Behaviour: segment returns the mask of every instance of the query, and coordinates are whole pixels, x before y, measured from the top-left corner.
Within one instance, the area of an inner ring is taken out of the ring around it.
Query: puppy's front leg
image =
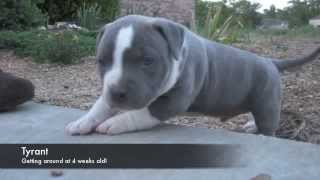
[[[96,128],[96,131],[100,133],[105,134],[113,135],[122,133],[127,132],[140,130],[147,129],[151,128],[159,124],[160,122],[158,119],[152,116],[148,108],[149,107],[147,107],[140,110],[135,110],[126,112],[115,116],[107,120],[101,124]]]
[[[87,134],[91,132],[101,123],[107,119],[115,115],[118,112],[115,110],[110,108],[105,100],[101,97],[99,97],[99,98],[93,106],[88,113],[79,119],[70,123],[66,126],[66,132],[71,135],[82,135]]]

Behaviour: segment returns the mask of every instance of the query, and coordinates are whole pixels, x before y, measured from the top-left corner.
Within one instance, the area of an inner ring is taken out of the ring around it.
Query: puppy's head
[[[163,19],[148,18],[137,16],[127,16],[105,26],[101,31],[97,39],[97,57],[99,73],[103,82],[103,91],[102,95],[111,107],[117,108],[125,110],[140,109],[146,106],[158,97],[166,92],[173,87],[177,80],[179,75],[179,69],[180,53],[184,37],[184,28],[170,21]]]

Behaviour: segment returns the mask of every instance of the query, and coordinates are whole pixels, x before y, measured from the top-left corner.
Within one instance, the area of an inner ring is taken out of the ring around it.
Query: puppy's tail
[[[276,60],[278,59],[273,60],[273,62],[277,67],[279,70],[280,71],[281,71],[298,66],[300,66],[304,64],[312,61],[316,59],[316,58],[320,53],[320,47],[317,48],[317,49],[308,55],[305,56],[300,58],[289,60]]]

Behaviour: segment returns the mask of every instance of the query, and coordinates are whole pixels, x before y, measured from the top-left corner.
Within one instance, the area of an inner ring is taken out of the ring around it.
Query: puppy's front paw
[[[130,120],[125,118],[127,117],[122,115],[121,115],[117,115],[119,116],[116,116],[107,120],[101,124],[96,128],[96,132],[103,134],[114,135],[119,134],[130,131],[128,124]]]
[[[65,129],[68,134],[73,135],[84,135],[89,133],[92,132],[95,127],[94,126],[93,120],[85,119],[86,118],[81,118],[81,119],[74,121],[68,124]]]
[[[126,132],[130,132],[139,130],[148,129],[153,127],[159,124],[160,122],[158,119],[152,116],[147,108],[139,110],[137,110],[119,114],[107,120],[98,126],[97,125],[96,131],[99,133],[113,135],[122,133]]]

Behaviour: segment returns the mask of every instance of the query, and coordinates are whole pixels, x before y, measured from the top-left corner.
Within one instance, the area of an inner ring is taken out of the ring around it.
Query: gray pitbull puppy
[[[97,59],[99,72],[103,85],[102,94],[87,114],[66,126],[66,131],[73,135],[83,135],[94,131],[110,135],[151,128],[163,121],[185,112],[196,112],[224,118],[250,112],[254,117],[258,132],[265,135],[274,135],[280,121],[281,99],[281,83],[280,72],[288,68],[301,65],[314,59],[320,52],[320,48],[309,55],[299,59],[284,61],[261,57],[249,52],[207,40],[195,34],[181,25],[165,19],[131,15],[119,19],[103,27],[97,39]]]

